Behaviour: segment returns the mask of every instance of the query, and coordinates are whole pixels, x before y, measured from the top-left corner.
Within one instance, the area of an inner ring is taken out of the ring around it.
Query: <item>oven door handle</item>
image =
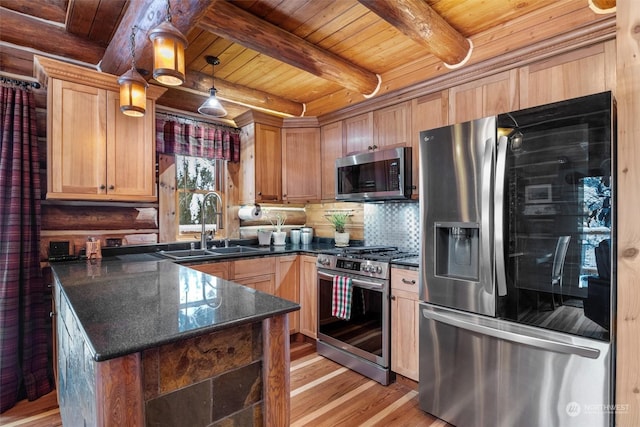
[[[344,276],[352,279],[352,286],[377,291],[384,291],[384,285],[376,282],[370,282],[365,280],[359,279],[354,278],[350,276]],[[316,271],[319,278],[321,277],[325,279],[329,280],[333,282],[333,278],[341,275],[337,274],[332,274],[320,271]]]

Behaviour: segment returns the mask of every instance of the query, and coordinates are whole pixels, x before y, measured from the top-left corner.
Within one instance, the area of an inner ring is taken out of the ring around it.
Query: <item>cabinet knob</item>
[[[396,297],[392,295],[391,298],[391,300],[394,300],[395,302],[396,298]]]
[[[104,184],[99,187],[101,191],[102,190],[105,190],[106,188],[106,187]]]
[[[262,192],[258,192],[257,195],[262,196]]]
[[[114,190],[115,188],[115,186],[114,185],[110,185],[109,188],[109,190]]]
[[[49,313],[50,318],[51,318],[55,317],[57,313],[56,313],[52,311]]]

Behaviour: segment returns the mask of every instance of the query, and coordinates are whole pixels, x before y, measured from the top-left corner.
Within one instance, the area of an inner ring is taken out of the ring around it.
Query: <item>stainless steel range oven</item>
[[[393,380],[390,368],[390,276],[389,268],[390,260],[400,253],[393,247],[361,247],[340,249],[319,255],[317,259],[318,293],[318,334],[317,349],[318,353],[384,385],[389,384]],[[336,276],[350,277],[352,285],[351,312],[348,321],[332,315],[332,305],[334,280]]]

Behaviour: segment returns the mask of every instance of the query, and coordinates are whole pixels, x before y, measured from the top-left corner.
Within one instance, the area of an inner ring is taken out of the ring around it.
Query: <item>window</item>
[[[179,221],[179,237],[185,237],[191,234],[199,238],[202,228],[200,220],[201,216],[202,201],[206,192],[215,191],[219,186],[218,172],[222,170],[223,161],[180,155],[175,155],[176,173],[176,210]],[[205,207],[205,216],[206,230],[215,233],[215,219],[216,199],[209,198]]]

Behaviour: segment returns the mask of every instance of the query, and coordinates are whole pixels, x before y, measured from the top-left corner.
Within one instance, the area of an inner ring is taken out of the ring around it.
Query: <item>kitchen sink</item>
[[[211,256],[216,255],[209,250],[195,249],[191,250],[178,250],[164,251],[160,251],[159,254],[173,259],[180,260],[192,258],[197,258],[205,256]]]
[[[263,249],[254,248],[245,246],[235,246],[233,247],[226,247],[212,248],[209,252],[216,254],[232,254],[239,253],[254,252],[258,252]]]
[[[261,249],[244,246],[235,246],[233,247],[227,247],[213,248],[205,250],[200,249],[186,250],[179,250],[161,251],[157,254],[176,260],[182,260],[197,259],[220,256],[230,254],[236,254],[254,252],[259,252]]]

